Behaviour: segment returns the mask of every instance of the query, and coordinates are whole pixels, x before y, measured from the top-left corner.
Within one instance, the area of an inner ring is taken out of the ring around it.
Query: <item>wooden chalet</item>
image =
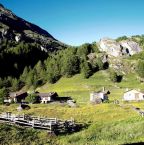
[[[54,101],[55,101],[58,96],[59,95],[55,92],[50,92],[48,93],[36,93],[37,96],[40,97],[41,103],[48,103]]]
[[[10,93],[9,94],[9,99],[10,99],[17,103],[20,103],[25,100],[25,99],[28,95],[28,93],[26,92],[12,92]]]

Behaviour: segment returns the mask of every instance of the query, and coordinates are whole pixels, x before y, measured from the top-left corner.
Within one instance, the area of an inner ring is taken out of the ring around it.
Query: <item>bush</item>
[[[113,82],[121,82],[123,77],[122,75],[118,75],[112,68],[109,72],[110,76],[110,80]]]
[[[25,101],[31,103],[39,103],[40,101],[39,97],[35,94],[30,94],[26,97]]]

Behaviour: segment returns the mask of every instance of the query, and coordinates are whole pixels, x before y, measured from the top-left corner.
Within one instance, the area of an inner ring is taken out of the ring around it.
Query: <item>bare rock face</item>
[[[101,39],[99,43],[100,47],[100,51],[103,51],[110,55],[111,55],[116,57],[121,55],[121,48],[119,44],[114,40],[109,38],[103,38],[105,39]]]
[[[127,40],[123,41],[121,41],[120,44],[124,49],[125,51],[131,55],[133,55],[142,51],[142,50],[139,45],[139,44],[133,41]]]
[[[118,57],[121,56],[130,56],[137,53],[141,52],[142,50],[139,45],[139,44],[131,40],[126,40],[119,42],[118,42],[115,40],[108,38],[103,38],[105,39],[101,39],[99,43],[100,49],[99,47],[100,51],[104,51],[105,52],[110,56]]]

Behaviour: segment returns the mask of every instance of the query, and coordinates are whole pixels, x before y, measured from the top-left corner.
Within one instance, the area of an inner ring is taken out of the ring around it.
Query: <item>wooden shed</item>
[[[25,101],[25,99],[28,95],[27,92],[11,92],[10,94],[9,92],[9,96],[8,100],[9,98],[12,102],[12,100],[17,103],[21,103],[24,99]]]
[[[90,102],[95,103],[102,103],[104,101],[108,100],[108,94],[110,94],[110,91],[99,91],[97,92],[91,92],[90,95]]]

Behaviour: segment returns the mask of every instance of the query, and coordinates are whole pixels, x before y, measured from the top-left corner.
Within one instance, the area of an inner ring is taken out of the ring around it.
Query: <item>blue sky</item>
[[[109,37],[114,38],[125,35],[130,36],[140,34],[138,35],[144,34],[144,0],[0,0],[0,2],[6,7],[11,10],[17,15],[29,21],[38,25],[42,28],[46,30],[57,39],[68,44],[73,45],[79,45],[83,43],[89,42],[90,43],[94,41],[99,41],[100,38],[105,37]]]

